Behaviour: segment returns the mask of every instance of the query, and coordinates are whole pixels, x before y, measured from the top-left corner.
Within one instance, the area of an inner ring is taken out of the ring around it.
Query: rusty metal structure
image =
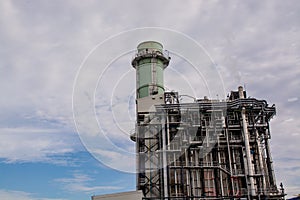
[[[163,70],[168,66],[170,58],[163,50],[162,45],[156,42],[151,41],[140,44],[132,63],[137,72],[137,94],[136,107],[137,114],[136,131],[130,138],[136,142],[137,162],[137,190],[143,190],[144,200],[173,199],[179,200],[188,199],[194,200],[199,199],[284,199],[284,191],[282,185],[280,189],[277,188],[270,149],[269,140],[271,138],[269,122],[276,113],[275,105],[270,106],[266,101],[253,98],[247,98],[246,91],[240,86],[237,91],[232,91],[227,99],[221,100],[207,99],[209,98],[197,99],[191,103],[180,103],[180,95],[176,92],[165,92],[163,85]]]

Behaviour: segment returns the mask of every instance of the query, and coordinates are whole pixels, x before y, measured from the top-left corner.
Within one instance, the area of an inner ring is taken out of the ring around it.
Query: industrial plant
[[[132,65],[136,71],[136,125],[134,134],[130,136],[136,145],[136,161],[137,175],[136,179],[137,191],[132,193],[126,193],[127,197],[122,197],[122,193],[115,195],[92,196],[92,200],[109,199],[180,200],[221,199],[275,199],[284,199],[285,195],[282,184],[277,185],[273,165],[269,141],[271,137],[269,122],[276,113],[275,105],[269,105],[267,101],[247,97],[247,93],[242,86],[230,92],[227,98],[222,100],[205,97],[201,99],[195,99],[189,103],[181,103],[179,92],[171,91],[165,91],[163,74],[170,61],[170,56],[164,52],[162,44],[152,41],[146,41],[138,45],[137,52],[132,61]]]

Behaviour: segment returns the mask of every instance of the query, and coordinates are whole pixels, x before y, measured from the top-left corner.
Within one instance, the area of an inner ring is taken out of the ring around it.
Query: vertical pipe
[[[198,196],[202,195],[199,193],[200,183],[200,177],[199,170],[196,170],[196,186],[197,188],[195,193],[193,193],[197,196]],[[195,166],[197,166],[198,168],[199,164],[199,152],[197,151],[195,151]]]
[[[167,112],[162,118],[162,139],[163,157],[163,165],[161,166],[163,170],[163,175],[164,193],[164,197],[168,198],[168,182],[167,167],[168,167],[166,151],[166,142],[167,144],[166,137],[166,123],[168,127],[169,122]],[[170,129],[167,129],[167,133],[169,130]]]
[[[196,186],[195,181],[196,183],[195,175],[196,171],[195,173],[196,170],[191,170],[191,175],[192,177],[190,182],[191,188],[191,195],[189,196],[194,196],[196,192]],[[195,154],[196,150],[193,150],[193,166],[195,166],[196,158],[195,159],[196,154],[196,152]]]
[[[151,80],[152,78],[151,82],[151,86],[148,88],[152,91],[149,91],[149,94],[154,94],[154,91],[157,90],[158,90],[156,84],[157,84],[156,81],[157,83],[156,78],[157,80],[156,73],[157,75],[156,69],[156,65],[157,59],[155,58],[151,58],[151,74],[152,72]]]
[[[180,167],[181,165],[180,172],[180,188],[181,194],[184,194],[184,177],[183,168],[184,164],[183,166],[183,159],[181,155],[180,158]]]
[[[242,107],[241,116],[242,114],[242,121],[244,137],[245,148],[246,154],[247,166],[249,179],[250,185],[250,192],[251,196],[255,196],[256,191],[255,193],[254,179],[253,174],[254,176],[252,165],[250,147],[250,143],[248,130],[246,118],[246,111],[245,107]],[[245,98],[244,96],[243,87],[241,86],[240,85],[238,89],[239,93],[239,98],[241,99]]]
[[[188,149],[185,149],[185,166],[188,167],[189,165],[189,160]],[[189,170],[188,172],[187,168],[185,168],[186,178],[186,185],[189,186],[190,186],[190,181]],[[190,194],[189,189],[187,186],[187,193],[189,197]]]
[[[267,166],[269,178],[270,186],[274,188],[275,186],[276,188],[275,178],[274,171],[273,173],[272,161],[270,149],[269,144],[268,138],[266,136],[265,138],[265,142],[266,158]]]
[[[262,183],[263,195],[266,191],[266,184],[265,180],[266,176],[265,178],[265,173],[263,161],[263,157],[262,152],[261,145],[259,141],[259,134],[257,129],[256,132],[256,136],[258,140],[258,154],[260,167],[262,175]]]
[[[140,164],[141,161],[140,156],[141,152],[140,151],[140,136],[139,129],[136,123],[136,129],[135,127],[137,137],[136,138],[136,142],[135,146],[137,154],[136,152],[136,165],[137,169],[135,170],[137,170],[136,181],[136,189],[139,190],[140,190],[140,176],[139,176],[142,171]],[[144,173],[144,170],[143,171]]]
[[[205,195],[205,180],[204,169],[202,168],[200,168],[200,172],[201,180],[200,178],[201,182],[201,192],[203,193],[200,195],[204,197]],[[204,164],[204,160],[202,156],[200,164],[202,167]]]
[[[232,177],[233,173],[232,164],[231,152],[230,148],[229,135],[228,128],[225,128],[226,137],[227,143],[228,153],[229,161],[230,175],[231,173],[230,177],[230,181],[233,195],[235,193],[234,188],[233,180]]]
[[[174,182],[175,194],[176,198],[178,193],[177,184],[178,180],[176,170],[178,168],[175,168],[174,171]],[[176,153],[174,153],[173,156],[174,156],[174,160],[175,166],[177,166],[176,155]]]
[[[224,196],[223,180],[223,173],[219,168],[219,172],[220,178],[219,176],[221,191],[221,196]],[[221,163],[220,151],[219,146],[220,146],[219,141],[219,136],[218,138],[218,148],[217,155],[218,153],[218,158],[219,166]],[[224,157],[224,154],[223,155]]]
[[[136,70],[136,86],[140,85],[140,80],[139,82],[140,79],[139,72],[140,71]],[[138,92],[139,88],[136,88],[136,99],[140,98],[139,94],[139,90]]]
[[[216,178],[215,174],[214,161],[213,163],[214,159],[213,155],[214,149],[211,153],[210,151],[210,166],[213,166],[211,170],[210,168],[211,178],[211,184],[213,185],[210,185],[215,187],[212,187],[213,193],[214,194],[216,194],[217,189]]]
[[[232,159],[233,158],[234,167],[234,171],[237,175],[238,173],[236,157],[238,156],[237,153],[238,152],[237,149],[233,148],[232,151],[233,155]],[[233,191],[234,191],[233,195],[235,195],[239,192],[240,188],[239,189],[239,184],[235,179],[234,184],[234,186],[237,186],[235,187],[233,187]],[[234,189],[236,188],[236,190]]]

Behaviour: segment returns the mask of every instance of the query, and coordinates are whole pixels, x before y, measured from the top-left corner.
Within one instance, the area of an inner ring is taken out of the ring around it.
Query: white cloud
[[[135,164],[136,164],[135,160],[136,156],[135,153],[129,152],[125,150],[121,149],[117,147],[113,147],[110,149],[96,149],[91,152],[95,155],[96,159],[97,158],[105,165],[114,169],[125,172],[135,173]]]
[[[55,179],[54,182],[56,182],[62,185],[63,188],[70,192],[79,192],[92,193],[102,191],[104,191],[119,190],[123,188],[124,187],[112,185],[108,185],[94,186],[96,185],[91,186],[91,182],[95,179],[93,179],[88,176],[84,174],[81,174],[76,172],[76,173],[73,174],[73,177],[69,178],[65,178]]]
[[[68,164],[67,157],[62,159],[63,155],[67,156],[67,154],[76,152],[79,148],[78,140],[75,135],[68,133],[61,132],[61,130],[51,129],[45,129],[29,127],[16,127],[12,128],[0,128],[0,135],[1,138],[0,143],[0,158],[4,159],[4,161],[9,163],[20,162],[47,162],[55,164]]]
[[[298,97],[291,97],[293,98],[290,98],[286,101],[290,102],[293,102],[298,101]]]

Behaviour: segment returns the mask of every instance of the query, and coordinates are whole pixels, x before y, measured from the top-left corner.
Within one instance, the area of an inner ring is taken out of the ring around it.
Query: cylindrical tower
[[[163,74],[164,70],[168,65],[170,60],[169,56],[163,53],[163,45],[154,41],[147,41],[139,44],[137,48],[137,53],[132,61],[132,65],[136,70],[136,101],[137,121],[135,133],[131,135],[131,139],[136,142],[137,160],[137,189],[143,191],[144,197],[151,198],[160,198],[165,196],[167,191],[164,187],[164,182],[167,183],[167,181],[162,180],[163,173],[161,169],[162,163],[163,161],[161,156],[157,156],[157,151],[161,150],[161,139],[163,134],[156,134],[162,130],[161,125],[157,125],[158,122],[149,113],[155,113],[156,111],[155,105],[164,104],[164,83]],[[164,177],[166,177],[166,172],[164,172]]]
[[[136,70],[136,78],[137,82],[136,84],[137,92],[136,90],[137,99],[140,98],[146,97],[151,95],[162,94],[164,93],[163,74],[164,69],[168,66],[170,59],[171,58],[163,53],[163,45],[157,42],[153,41],[148,41],[140,43],[137,48],[139,50],[132,61],[132,65]]]

